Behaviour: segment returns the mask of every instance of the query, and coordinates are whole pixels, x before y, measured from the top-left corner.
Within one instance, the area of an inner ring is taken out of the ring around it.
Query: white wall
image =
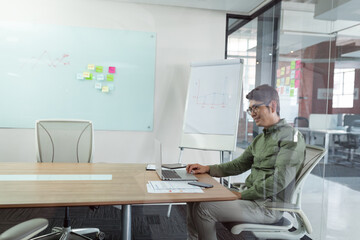
[[[224,59],[226,14],[222,12],[196,9],[127,3],[123,3],[112,0],[12,0],[2,2],[0,10],[0,21],[12,21],[63,25],[107,28],[157,32],[157,43],[154,124],[154,132],[95,131],[95,150],[94,161],[109,162],[149,162],[152,154],[153,140],[155,136],[163,142],[164,158],[166,162],[176,162],[178,155],[178,148],[182,126],[189,72],[189,64],[193,61]],[[34,129],[0,129],[0,161],[5,162],[35,161],[35,140]],[[214,163],[218,161],[219,154],[214,152],[204,152],[189,150],[184,153],[184,162]]]

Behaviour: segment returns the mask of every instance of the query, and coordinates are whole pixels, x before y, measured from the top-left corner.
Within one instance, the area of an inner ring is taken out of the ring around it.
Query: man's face
[[[260,101],[250,100],[249,103],[249,109],[252,109],[251,114],[251,116],[254,120],[257,126],[261,126],[262,127],[267,128],[273,125],[273,118],[269,104],[270,103],[265,103]]]

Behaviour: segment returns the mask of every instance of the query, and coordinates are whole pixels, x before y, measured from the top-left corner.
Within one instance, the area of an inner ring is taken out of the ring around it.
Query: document
[[[188,181],[149,181],[147,185],[147,189],[149,193],[203,193],[203,191],[200,187],[194,186],[188,184]]]

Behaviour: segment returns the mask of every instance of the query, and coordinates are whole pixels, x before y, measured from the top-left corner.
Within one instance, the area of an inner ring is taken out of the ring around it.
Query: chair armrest
[[[48,220],[47,219],[39,218],[35,218],[37,219],[32,219],[14,226],[6,231],[0,235],[0,240],[12,240],[29,239],[42,231],[47,228],[48,224]]]
[[[298,212],[300,209],[300,207],[295,204],[288,203],[282,202],[267,202],[266,204],[265,202],[265,207],[272,210],[286,211],[291,212]]]

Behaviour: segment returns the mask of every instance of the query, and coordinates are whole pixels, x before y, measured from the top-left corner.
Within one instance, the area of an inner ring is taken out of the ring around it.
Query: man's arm
[[[206,166],[198,164],[190,164],[186,166],[186,170],[188,173],[197,174],[205,173],[209,173],[210,169],[210,167],[208,166]]]
[[[293,182],[299,169],[302,165],[304,158],[305,144],[301,136],[300,142],[286,141],[282,141],[280,144],[280,149],[276,159],[275,168],[274,173],[268,176],[265,175],[258,179],[251,187],[246,190],[242,191],[242,198],[248,200],[260,199],[264,199],[268,197],[274,196],[285,189],[292,182]]]

